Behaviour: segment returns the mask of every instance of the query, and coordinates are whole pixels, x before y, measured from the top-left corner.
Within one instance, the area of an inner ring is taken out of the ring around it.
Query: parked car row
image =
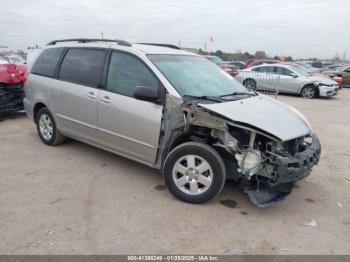
[[[308,63],[304,61],[294,62],[282,62],[278,60],[268,59],[253,59],[249,60],[245,63],[240,61],[224,61],[220,58],[216,56],[207,56],[205,57],[218,65],[239,81],[249,89],[252,90],[269,91],[278,90],[279,93],[289,93],[298,94],[305,98],[313,98],[318,96],[323,97],[328,97],[337,95],[340,87],[350,87],[350,65],[344,65],[339,68],[339,64],[323,64],[329,68],[335,68],[336,70],[323,71],[319,68],[314,68],[312,63]]]

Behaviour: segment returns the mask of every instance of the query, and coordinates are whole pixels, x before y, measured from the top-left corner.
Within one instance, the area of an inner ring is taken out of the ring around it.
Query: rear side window
[[[59,79],[79,84],[95,87],[100,83],[100,79],[104,64],[105,50],[85,49],[69,49],[62,62],[60,69],[59,75]]]
[[[137,86],[143,86],[155,88],[159,88],[159,82],[157,78],[153,75],[144,63],[134,56],[123,53],[113,52],[111,57],[110,62],[108,73],[107,84],[107,90],[116,93],[123,95],[132,97]]]
[[[63,51],[64,51],[64,48],[50,48],[52,49],[47,49],[42,52],[39,56],[32,68],[31,73],[40,75],[48,77],[53,77],[54,75],[57,64],[58,63]]]
[[[278,73],[282,75],[291,76],[292,72],[292,71],[286,68],[279,67],[275,67],[276,70],[274,70]]]
[[[274,73],[274,67],[270,66],[263,66],[265,67],[260,67],[260,72],[270,73]]]

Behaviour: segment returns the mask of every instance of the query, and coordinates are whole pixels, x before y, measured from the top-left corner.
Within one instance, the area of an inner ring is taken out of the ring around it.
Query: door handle
[[[109,96],[104,96],[100,98],[101,101],[105,103],[111,103],[111,100]]]
[[[91,99],[97,99],[97,95],[93,92],[89,92],[87,96],[88,97]]]

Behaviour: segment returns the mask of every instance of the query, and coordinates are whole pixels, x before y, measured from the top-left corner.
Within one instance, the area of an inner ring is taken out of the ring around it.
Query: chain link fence
[[[276,73],[257,72],[251,71],[238,71],[238,73],[235,77],[236,80],[244,85],[248,90],[255,91],[266,94],[278,96],[279,90],[280,74]]]

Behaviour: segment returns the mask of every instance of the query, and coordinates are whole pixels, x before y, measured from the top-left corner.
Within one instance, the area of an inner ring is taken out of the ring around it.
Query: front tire
[[[317,95],[317,91],[315,87],[311,85],[307,85],[303,87],[301,91],[301,95],[303,98],[310,99],[315,98]]]
[[[64,142],[65,138],[57,129],[55,121],[50,111],[45,107],[44,107],[40,109],[36,115],[36,121],[37,131],[39,136],[44,144],[52,146],[60,144]]]
[[[203,203],[211,200],[217,196],[221,191],[224,185],[226,178],[226,172],[224,163],[221,157],[215,149],[205,144],[194,142],[187,142],[177,147],[171,151],[165,161],[163,169],[163,174],[165,182],[170,192],[177,198],[185,202],[197,204]]]

